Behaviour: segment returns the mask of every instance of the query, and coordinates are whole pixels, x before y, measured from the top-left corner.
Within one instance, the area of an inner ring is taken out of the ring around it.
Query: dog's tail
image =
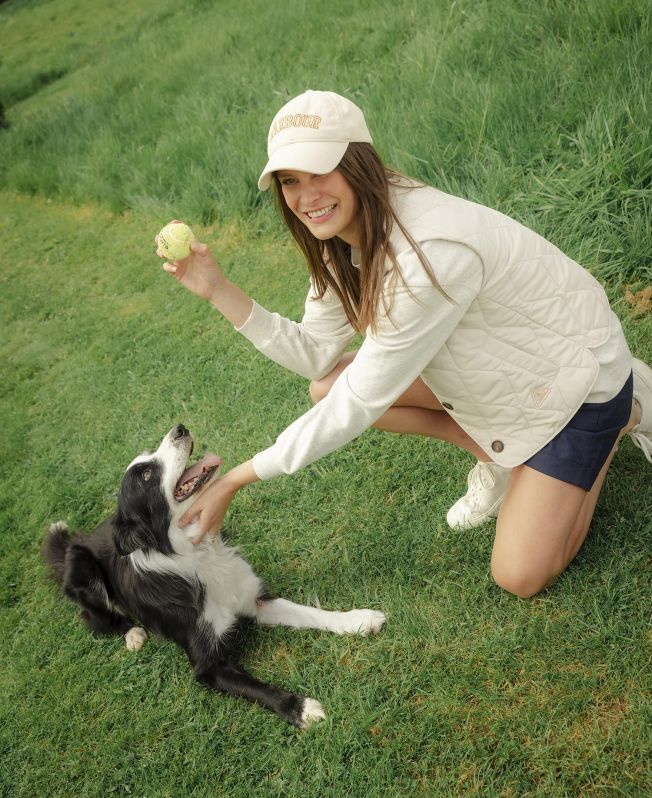
[[[42,553],[44,558],[50,567],[54,579],[61,584],[63,583],[65,558],[68,547],[70,543],[70,536],[69,529],[66,523],[62,521],[59,521],[50,525],[48,532],[42,547]]]

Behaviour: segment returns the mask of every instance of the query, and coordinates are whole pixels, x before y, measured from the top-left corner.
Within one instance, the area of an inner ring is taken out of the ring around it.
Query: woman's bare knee
[[[309,394],[312,401],[316,404],[327,395],[330,389],[330,384],[328,384],[326,380],[315,380],[310,382],[309,389]]]
[[[521,598],[531,598],[546,588],[559,574],[539,568],[528,563],[521,563],[513,562],[505,563],[492,559],[491,570],[493,579],[500,588]]]
[[[322,400],[329,392],[334,382],[355,357],[356,352],[349,352],[344,354],[336,366],[330,372],[320,379],[311,381],[309,387],[309,394],[311,399],[315,404]]]

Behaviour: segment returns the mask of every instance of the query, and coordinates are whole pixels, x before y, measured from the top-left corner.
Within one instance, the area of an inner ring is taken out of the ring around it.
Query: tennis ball
[[[189,226],[180,222],[174,222],[167,225],[160,231],[156,237],[156,241],[159,249],[168,260],[179,260],[187,257],[190,253],[190,243],[196,240]]]

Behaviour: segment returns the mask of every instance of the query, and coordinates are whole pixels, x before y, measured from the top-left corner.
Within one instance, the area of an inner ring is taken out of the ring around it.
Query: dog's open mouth
[[[180,478],[176,486],[174,496],[176,501],[180,502],[184,501],[199,490],[202,486],[208,482],[219,467],[222,462],[221,458],[214,454],[209,453],[196,463],[186,469]]]

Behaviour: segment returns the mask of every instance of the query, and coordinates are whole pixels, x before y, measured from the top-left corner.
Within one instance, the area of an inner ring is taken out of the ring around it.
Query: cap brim
[[[261,191],[267,190],[271,184],[273,173],[283,169],[300,171],[315,174],[327,174],[335,169],[345,154],[349,141],[337,142],[316,142],[294,142],[278,149],[269,160],[258,181],[258,186]]]

